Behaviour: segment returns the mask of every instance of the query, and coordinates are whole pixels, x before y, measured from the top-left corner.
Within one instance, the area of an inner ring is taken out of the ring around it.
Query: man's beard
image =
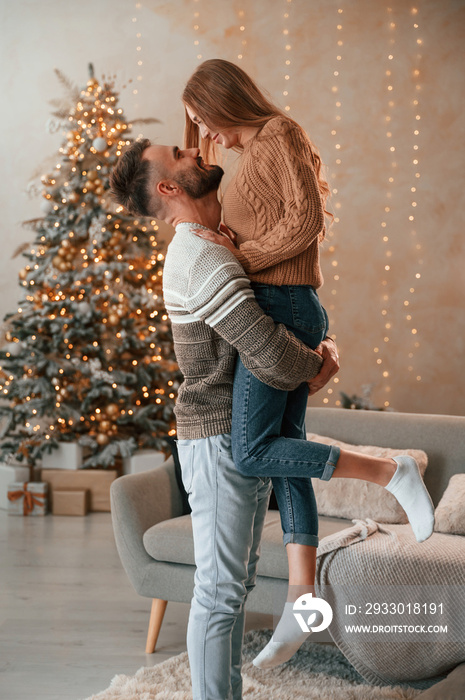
[[[192,169],[191,171],[178,174],[175,180],[184,190],[188,196],[194,199],[199,199],[204,197],[211,192],[217,190],[221,181],[224,171],[220,166],[214,165],[205,170]]]

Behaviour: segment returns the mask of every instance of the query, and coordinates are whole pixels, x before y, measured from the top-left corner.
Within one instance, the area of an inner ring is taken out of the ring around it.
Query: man
[[[144,140],[134,144],[119,161],[112,175],[111,182],[114,195],[131,213],[159,218],[174,226],[177,230],[167,252],[164,271],[164,299],[171,320],[177,360],[184,377],[175,409],[178,435],[178,447],[184,483],[191,504],[196,566],[195,585],[187,636],[194,700],[221,700],[242,698],[241,657],[246,597],[254,585],[259,545],[270,489],[269,479],[241,475],[233,465],[230,441],[233,373],[237,350],[245,364],[257,378],[278,389],[293,390],[303,382],[312,380],[314,389],[324,385],[338,368],[331,355],[335,350],[331,340],[323,344],[323,352],[329,359],[322,364],[321,357],[301,343],[282,325],[276,325],[261,309],[256,302],[247,277],[231,251],[193,234],[196,229],[218,230],[221,212],[216,192],[223,173],[221,167],[204,163],[197,149],[181,150],[177,147],[155,146]]]

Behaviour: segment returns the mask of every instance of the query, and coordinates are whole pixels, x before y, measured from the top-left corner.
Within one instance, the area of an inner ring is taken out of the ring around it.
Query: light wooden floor
[[[61,517],[49,515],[42,518],[8,516],[5,510],[0,512],[0,700],[81,700],[108,687],[112,678],[119,673],[133,675],[141,666],[152,666],[186,650],[185,639],[189,605],[169,603],[158,643],[158,651],[153,655],[145,655],[144,650],[151,601],[135,594],[122,568],[115,546],[109,513],[92,513],[85,517]],[[272,616],[248,614],[247,629],[272,626]]]

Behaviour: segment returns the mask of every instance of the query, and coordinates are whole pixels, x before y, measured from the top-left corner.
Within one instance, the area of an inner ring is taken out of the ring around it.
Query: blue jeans
[[[238,470],[244,475],[271,476],[279,508],[285,544],[294,543],[318,546],[318,515],[311,477],[330,480],[340,454],[339,448],[306,441],[305,418],[308,395],[308,388],[306,382],[290,393],[278,390],[259,381],[238,359],[235,371],[233,402],[232,440],[234,461]],[[315,349],[325,337],[328,329],[328,317],[318,298],[317,292],[310,286],[276,286],[252,283],[257,301],[263,310],[278,323],[282,323],[307,345]]]
[[[259,546],[271,488],[271,480],[244,476],[236,469],[232,459],[230,435],[218,435],[196,440],[181,440],[177,442],[184,486],[189,496],[193,531],[196,569],[194,591],[188,624],[187,643],[194,700],[242,700],[241,661],[246,599],[255,584],[257,562],[259,557]]]

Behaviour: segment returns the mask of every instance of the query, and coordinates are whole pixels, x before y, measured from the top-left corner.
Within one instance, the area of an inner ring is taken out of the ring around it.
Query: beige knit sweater
[[[319,235],[324,229],[324,212],[312,160],[309,143],[297,128],[284,117],[278,116],[269,120],[256,137],[246,143],[237,170],[226,191],[223,200],[224,221],[238,236],[238,249],[236,256],[252,281],[276,285],[311,285],[318,289],[323,283],[319,257]]]

